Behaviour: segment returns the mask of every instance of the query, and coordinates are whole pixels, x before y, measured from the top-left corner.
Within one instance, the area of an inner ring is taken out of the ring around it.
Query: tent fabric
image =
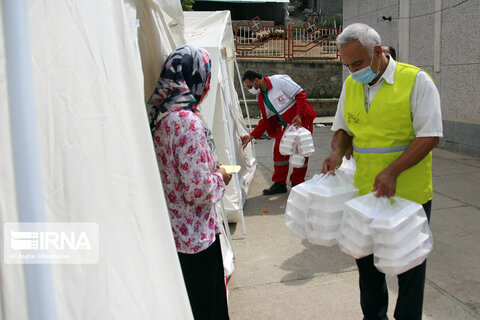
[[[253,147],[250,143],[246,149],[242,150],[240,136],[248,133],[243,117],[237,93],[234,87],[234,59],[235,50],[231,20],[229,11],[201,12],[186,11],[184,15],[185,21],[185,36],[187,43],[203,47],[209,52],[212,60],[212,81],[210,90],[207,96],[199,107],[207,123],[211,127],[215,142],[217,154],[220,162],[224,164],[237,164],[241,166],[240,172],[236,174],[227,188],[223,201],[229,222],[239,222],[241,211],[246,200],[246,196],[256,168],[256,163],[253,153]],[[238,190],[235,179],[239,180],[240,190]]]
[[[173,39],[177,46],[185,43],[184,32],[184,19],[182,7],[180,1],[164,0],[144,0],[143,2],[149,6],[147,7],[153,7],[153,3],[156,3],[155,10],[161,10],[163,13],[164,23],[168,24],[169,31]],[[138,0],[136,0],[137,6],[138,4]]]
[[[137,19],[142,23],[139,23],[138,31],[139,45],[145,82],[144,88],[145,92],[145,103],[154,91],[155,87],[163,65],[169,54],[178,46],[186,43],[184,35],[184,19],[180,1],[156,0],[137,1]]]
[[[181,23],[181,13],[172,1],[110,0],[32,1],[28,2],[31,55],[33,64],[34,97],[38,131],[44,201],[47,222],[97,222],[99,226],[99,264],[53,264],[52,269],[58,319],[192,319],[190,308],[176,252],[145,110],[144,71],[153,70],[146,77],[158,77],[160,62],[153,63],[161,52],[166,53],[176,46],[175,36],[170,33],[172,19],[166,21],[164,8]],[[17,222],[9,122],[3,37],[0,38],[0,179],[2,186],[0,197],[0,217],[3,222]],[[0,319],[28,319],[22,264],[5,264],[3,259],[0,271]],[[4,239],[3,228],[0,228],[0,236]]]

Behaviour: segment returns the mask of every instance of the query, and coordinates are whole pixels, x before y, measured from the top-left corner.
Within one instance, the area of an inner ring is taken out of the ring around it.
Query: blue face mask
[[[362,69],[352,73],[349,69],[349,71],[353,79],[358,82],[363,84],[367,84],[373,81],[378,75],[380,71],[379,69],[380,65],[378,68],[377,72],[374,73],[371,69],[371,65],[373,62],[373,57],[370,65]]]

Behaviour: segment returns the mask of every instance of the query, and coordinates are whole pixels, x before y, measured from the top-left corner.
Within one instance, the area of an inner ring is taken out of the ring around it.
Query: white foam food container
[[[302,156],[308,157],[312,155],[315,151],[314,145],[312,144],[308,144],[310,145],[300,145],[299,149]]]
[[[279,147],[279,152],[283,155],[291,155],[295,152],[294,151],[293,145],[289,146],[288,145],[280,144]]]
[[[339,233],[338,231],[334,232],[326,233],[320,235],[317,233],[313,233],[309,232],[308,228],[306,228],[307,236],[308,241],[313,244],[318,245],[330,247],[333,246],[337,244],[337,240]]]
[[[391,230],[410,220],[412,216],[426,217],[423,207],[419,204],[399,197],[390,198],[391,207],[389,208],[391,212],[385,212],[380,216],[376,217],[371,223],[371,227],[377,229],[387,229]]]
[[[338,244],[342,252],[343,252],[350,255],[356,259],[358,259],[369,255],[373,253],[373,244],[362,246],[359,245],[355,243],[350,239],[340,232],[340,235],[338,239]]]
[[[351,241],[359,246],[363,247],[368,246],[372,246],[373,244],[373,238],[371,234],[365,234],[351,225],[349,224],[344,220],[342,220],[342,222],[340,226],[340,233],[351,240]]]
[[[426,258],[433,248],[433,239],[429,238],[424,242],[414,251],[401,259],[386,259],[378,257],[374,255],[374,264],[377,269],[382,272],[389,275],[397,275],[405,272],[421,264]]]
[[[412,216],[408,223],[405,223],[396,228],[392,230],[388,229],[371,229],[375,230],[374,235],[375,241],[378,243],[382,243],[388,245],[395,245],[411,238],[420,233],[424,230],[427,225],[428,228],[428,221],[426,217]]]
[[[293,235],[301,239],[306,239],[305,222],[305,212],[297,207],[289,200],[287,203],[284,218],[284,222],[286,226],[290,231]]]
[[[305,159],[303,156],[296,154],[292,154],[290,157],[289,162],[292,166],[298,168],[298,167],[302,167],[304,165]]]
[[[346,209],[346,206],[344,211],[343,218],[343,222],[348,224],[359,232],[365,235],[369,235],[372,236],[373,232],[373,228],[370,228],[369,221],[365,221],[362,216],[354,214],[356,212],[352,212]]]
[[[409,255],[422,245],[422,243],[428,240],[429,237],[428,234],[420,233],[407,241],[396,246],[392,246],[376,243],[374,243],[374,255],[378,257],[378,258],[382,258],[390,260],[400,260],[405,257]]]

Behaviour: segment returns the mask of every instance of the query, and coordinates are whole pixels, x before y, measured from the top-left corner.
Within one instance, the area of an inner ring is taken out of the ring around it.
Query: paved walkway
[[[318,319],[339,320],[362,319],[359,303],[358,276],[354,259],[341,252],[338,247],[327,248],[310,244],[307,240],[301,240],[292,236],[283,224],[284,212],[288,194],[269,196],[262,195],[262,190],[270,186],[273,166],[272,155],[272,140],[263,139],[256,141],[255,145],[258,167],[250,189],[245,207],[246,236],[242,235],[240,224],[231,224],[233,242],[236,252],[235,270],[229,281],[229,309],[232,320],[255,320],[270,319],[275,320]],[[431,226],[435,242],[433,251],[428,259],[424,311],[424,319],[447,320],[480,319],[480,159],[441,150],[435,148],[433,165],[434,191]],[[332,134],[328,127],[318,125],[314,130],[315,154],[310,160],[307,180],[320,171],[322,161],[330,151],[330,139]],[[388,278],[390,297],[389,317],[393,319],[393,311],[396,298],[396,277]]]

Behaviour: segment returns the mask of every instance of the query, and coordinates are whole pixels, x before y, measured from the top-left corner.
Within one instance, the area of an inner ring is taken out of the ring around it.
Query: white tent
[[[54,264],[50,266],[52,277],[52,296],[41,298],[52,299],[57,319],[192,319],[191,312],[177,257],[145,110],[145,92],[152,88],[144,88],[144,77],[154,85],[163,61],[161,53],[168,54],[183,31],[181,6],[178,1],[118,0],[59,0],[37,1],[27,1],[33,80],[33,95],[36,117],[35,123],[24,123],[25,127],[37,127],[41,186],[46,222],[97,222],[99,227],[99,264]],[[0,36],[0,217],[2,222],[18,222],[14,177],[7,91],[4,38]],[[0,271],[0,319],[28,319],[28,309],[22,264],[5,264],[2,245],[2,260]],[[0,239],[10,236],[0,227]]]
[[[161,0],[107,0],[99,4],[96,0],[46,1],[27,0],[33,83],[31,93],[35,124],[25,123],[38,136],[40,191],[46,222],[96,222],[99,227],[99,264],[54,264],[48,267],[52,278],[51,295],[43,298],[51,299],[58,319],[192,319],[191,313],[176,253],[152,143],[144,103],[152,93],[165,58],[178,45],[200,39],[189,31],[184,37],[184,18],[179,1]],[[203,28],[206,36],[199,45],[207,48],[213,59],[212,89],[202,108],[214,134],[219,160],[226,164],[239,164],[243,168],[228,189],[224,203],[230,219],[238,221],[255,167],[251,146],[244,153],[240,149],[238,136],[246,132],[236,93],[233,87],[233,42],[229,13],[215,13],[187,14],[188,28]],[[4,37],[0,37],[0,182],[0,217],[3,222],[18,222],[17,193],[14,188],[15,180],[9,117]],[[0,271],[0,319],[26,319],[28,312],[26,281],[21,264],[8,264],[2,259]],[[0,228],[1,240],[9,236]]]
[[[253,144],[249,144],[246,149],[242,151],[240,136],[248,133],[234,86],[235,68],[234,64],[235,50],[231,20],[229,11],[204,12],[195,12],[184,12],[185,26],[185,35],[187,43],[203,47],[209,52],[212,60],[212,82],[210,92],[201,106],[202,113],[212,130],[215,141],[217,154],[221,163],[226,164],[238,164],[242,168],[229,185],[224,200],[225,208],[229,221],[234,222],[242,220],[243,216],[243,205],[246,200],[246,196],[256,168],[256,163],[253,153]]]
[[[227,214],[222,218],[232,222],[241,221],[244,234],[246,229],[243,217],[243,206],[246,200],[248,189],[256,168],[256,164],[251,144],[242,151],[240,136],[249,133],[246,129],[237,94],[234,87],[234,47],[233,34],[230,15],[230,11],[204,12],[195,12],[184,12],[185,30],[185,37],[187,43],[202,47],[208,51],[212,61],[212,74],[210,91],[200,107],[202,113],[213,134],[216,147],[216,153],[221,163],[239,165],[243,168],[235,175],[227,188],[223,201],[217,206],[217,212]],[[234,250],[228,228],[228,224],[224,224],[224,229],[221,237],[223,258],[226,275],[230,275],[234,268]]]

